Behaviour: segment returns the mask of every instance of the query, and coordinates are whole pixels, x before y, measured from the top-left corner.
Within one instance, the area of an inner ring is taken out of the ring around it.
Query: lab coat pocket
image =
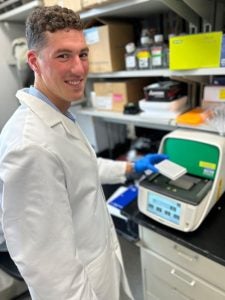
[[[109,243],[108,242],[105,248],[100,255],[87,266],[87,270],[88,274],[91,284],[97,295],[99,300],[111,299],[112,300],[119,300],[120,271],[120,264],[116,256],[114,251],[111,250]]]

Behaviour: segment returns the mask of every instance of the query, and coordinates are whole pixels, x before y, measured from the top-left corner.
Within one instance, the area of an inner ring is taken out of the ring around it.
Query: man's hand
[[[145,171],[146,170],[151,170],[153,173],[157,173],[158,171],[158,169],[153,165],[160,162],[165,159],[168,159],[168,155],[162,154],[148,154],[134,162],[134,171],[138,173],[141,173]]]

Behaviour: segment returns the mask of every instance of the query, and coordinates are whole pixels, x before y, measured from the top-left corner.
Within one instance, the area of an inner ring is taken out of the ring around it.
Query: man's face
[[[40,51],[36,52],[31,49],[28,53],[28,63],[35,72],[35,87],[45,94],[60,110],[64,111],[69,107],[71,102],[81,99],[83,96],[88,70],[88,50],[83,33],[84,32],[71,29],[69,30],[60,30],[53,33],[47,32],[47,43]]]

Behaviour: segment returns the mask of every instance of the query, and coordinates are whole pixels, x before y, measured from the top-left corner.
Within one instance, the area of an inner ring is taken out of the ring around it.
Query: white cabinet
[[[140,232],[141,256],[144,296],[144,300],[190,300],[209,300],[213,299],[218,300],[225,300],[225,284],[224,280],[225,276],[225,266],[219,264],[171,240],[153,231],[142,226],[139,226]]]

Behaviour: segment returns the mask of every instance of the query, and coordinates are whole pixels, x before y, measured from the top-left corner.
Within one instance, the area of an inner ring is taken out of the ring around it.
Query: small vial
[[[125,66],[126,70],[136,70],[137,68],[136,57],[135,53],[136,49],[135,45],[132,41],[131,43],[128,43],[125,47],[126,51],[125,56]]]

